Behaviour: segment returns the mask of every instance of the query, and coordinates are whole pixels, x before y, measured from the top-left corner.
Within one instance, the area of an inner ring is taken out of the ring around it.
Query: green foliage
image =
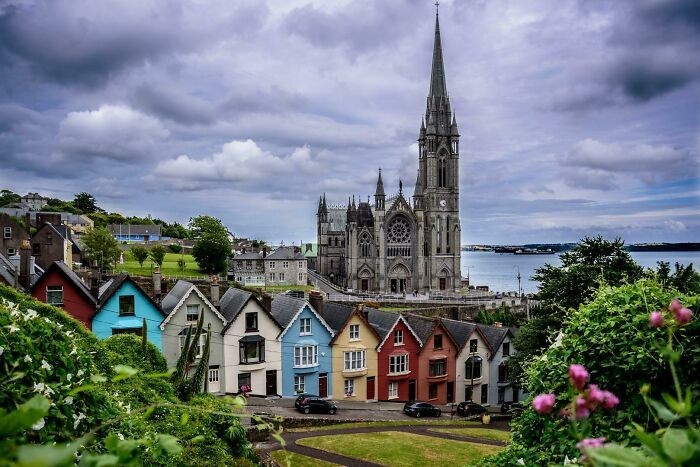
[[[21,196],[11,191],[3,188],[0,192],[0,207],[7,206],[14,203],[19,203],[21,200]]]
[[[187,266],[187,264],[185,260],[183,259],[178,259],[177,263],[178,265],[178,269],[183,272],[184,272]]]
[[[676,261],[673,272],[671,272],[670,264],[667,262],[659,261],[657,270],[654,272],[662,285],[679,291],[688,294],[700,294],[700,273],[694,270],[693,263],[684,266]]]
[[[161,353],[155,345],[149,342],[147,343],[145,353],[142,346],[142,340],[138,335],[125,333],[114,335],[105,340],[103,343],[107,356],[107,361],[110,367],[120,364],[127,365],[141,370],[146,373],[161,373],[167,371],[167,364],[165,359]]]
[[[499,322],[504,326],[508,327],[520,325],[520,318],[509,308],[504,303],[500,308],[493,310],[480,310],[475,319],[477,323],[489,325]]]
[[[91,213],[95,212],[102,211],[97,205],[96,200],[91,194],[84,192],[76,194],[72,203],[74,207],[81,211],[83,213]]]
[[[167,245],[171,252],[177,254],[181,252],[183,248],[182,247],[181,245],[174,243]]]
[[[612,286],[616,286],[635,281],[641,278],[643,270],[640,266],[636,264],[624,247],[624,242],[620,238],[610,241],[598,237],[586,237],[570,250],[560,255],[562,266],[556,267],[548,264],[536,270],[533,279],[539,283],[538,299],[558,304],[565,309],[577,307],[591,298],[595,293],[601,282]]]
[[[120,256],[121,252],[119,248],[117,240],[108,232],[106,228],[95,227],[87,230],[88,231],[82,236],[83,252],[86,258],[90,261],[97,262],[102,267],[106,268],[111,267],[115,264]]]
[[[135,261],[137,261],[142,268],[143,264],[149,256],[149,250],[144,247],[140,245],[134,245],[130,248],[130,252]]]
[[[531,360],[526,367],[527,387],[531,395],[543,393],[566,394],[568,389],[567,367],[574,363],[585,363],[595,384],[616,394],[622,402],[613,414],[594,413],[588,420],[590,432],[614,442],[627,440],[627,426],[636,421],[646,432],[662,428],[653,417],[649,417],[645,397],[640,391],[643,383],[647,383],[651,389],[649,396],[659,396],[665,392],[674,392],[668,363],[664,359],[665,336],[662,331],[649,329],[649,313],[667,305],[677,294],[652,280],[641,280],[636,283],[615,288],[607,286],[601,288],[592,301],[571,312],[563,324],[561,341],[548,348],[544,354]],[[577,457],[576,441],[570,436],[568,420],[560,417],[540,417],[529,407],[520,417],[512,422],[513,442],[504,452],[492,458],[485,465],[512,465],[522,457],[527,465],[544,465],[563,462],[565,456],[572,458]],[[700,368],[700,320],[696,320],[676,333],[674,339],[679,350],[675,357],[687,370],[679,375],[680,381],[692,391],[700,391],[700,374],[690,369]],[[700,300],[698,296],[680,297],[685,306],[697,309]]]
[[[189,227],[193,238],[195,238],[195,244],[193,248],[192,254],[201,270],[207,273],[219,273],[225,271],[227,264],[227,259],[231,253],[231,244],[229,240],[228,231],[220,220],[210,216],[200,216],[190,219]]]
[[[188,378],[191,368],[195,365],[199,348],[200,337],[203,330],[204,310],[201,310],[200,316],[194,329],[191,325],[188,329],[184,344],[174,372],[171,377],[171,381],[179,398],[184,401],[190,400],[193,396],[202,392],[202,387],[208,366],[208,362],[210,350],[211,333],[210,324],[207,332],[207,336],[202,354],[201,360],[197,363],[195,374]]]
[[[151,258],[158,266],[162,266],[166,253],[166,249],[160,245],[154,245],[150,250],[148,254]]]

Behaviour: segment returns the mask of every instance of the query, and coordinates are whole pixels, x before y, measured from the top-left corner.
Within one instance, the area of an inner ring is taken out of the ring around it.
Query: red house
[[[30,292],[33,297],[42,302],[63,308],[70,315],[84,324],[90,330],[92,319],[96,312],[97,303],[90,290],[77,275],[74,271],[60,261],[54,261],[32,287]]]
[[[406,320],[419,337],[423,343],[419,356],[419,374],[417,395],[418,399],[440,405],[448,404],[455,401],[456,359],[460,348],[452,335],[439,318],[433,319],[415,315],[408,315]]]
[[[402,315],[370,309],[368,316],[369,322],[378,332],[382,339],[377,349],[378,361],[378,400],[405,401],[415,400],[417,397],[419,361],[419,355],[421,348],[421,341]]]

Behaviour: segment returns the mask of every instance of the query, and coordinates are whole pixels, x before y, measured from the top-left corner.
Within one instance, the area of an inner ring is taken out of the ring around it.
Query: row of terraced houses
[[[127,274],[117,276],[100,286],[86,284],[73,270],[55,261],[31,288],[30,293],[37,299],[63,308],[102,338],[121,333],[141,333],[145,319],[148,340],[161,349],[170,367],[176,366],[188,330],[203,312],[205,327],[211,326],[212,338],[208,367],[207,390],[213,393],[238,393],[242,386],[249,386],[253,395],[278,395],[289,397],[305,392],[336,399],[405,401],[418,399],[440,404],[470,400],[492,406],[504,401],[518,400],[522,396],[508,378],[508,359],[515,351],[511,344],[515,329],[497,326],[490,326],[455,320],[381,311],[373,308],[324,302],[320,293],[312,292],[307,300],[283,295],[258,297],[250,292],[230,287],[220,297],[218,281],[212,281],[206,295],[192,283],[180,280],[166,294],[158,274],[154,277],[153,293],[149,294]],[[199,344],[198,362],[205,342],[203,335]]]

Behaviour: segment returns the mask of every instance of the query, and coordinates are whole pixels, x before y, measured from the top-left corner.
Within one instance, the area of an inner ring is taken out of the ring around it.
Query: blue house
[[[165,316],[160,306],[153,301],[127,274],[120,274],[104,284],[99,290],[99,299],[98,308],[92,322],[92,330],[98,338],[105,339],[115,334],[130,333],[141,335],[145,317],[147,325],[147,339],[162,351],[161,331],[159,326]]]
[[[145,243],[166,239],[162,235],[161,225],[153,224],[140,225],[134,224],[108,224],[107,229],[114,238],[119,242],[126,242]]]
[[[280,294],[272,301],[271,310],[272,314],[283,329],[278,338],[281,343],[282,365],[282,396],[291,397],[303,392],[319,395],[321,397],[327,397],[332,394],[332,358],[330,342],[335,334],[322,317],[307,301]]]

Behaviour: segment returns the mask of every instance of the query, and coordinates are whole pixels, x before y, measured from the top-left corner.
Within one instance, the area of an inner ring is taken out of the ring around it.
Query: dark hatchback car
[[[441,409],[431,404],[426,402],[416,401],[411,402],[407,402],[404,406],[403,411],[406,415],[413,416],[417,418],[424,416],[428,416],[441,417]]]
[[[301,403],[304,399],[309,398],[318,398],[318,395],[311,394],[307,393],[300,393],[296,399],[295,400],[295,408],[298,410],[301,405]]]
[[[458,415],[465,416],[481,415],[487,411],[486,408],[476,403],[468,401],[466,401],[458,404],[456,411]]]
[[[333,415],[337,412],[337,407],[333,401],[329,401],[315,396],[309,396],[300,401],[297,410],[306,414],[313,413],[325,413]]]

